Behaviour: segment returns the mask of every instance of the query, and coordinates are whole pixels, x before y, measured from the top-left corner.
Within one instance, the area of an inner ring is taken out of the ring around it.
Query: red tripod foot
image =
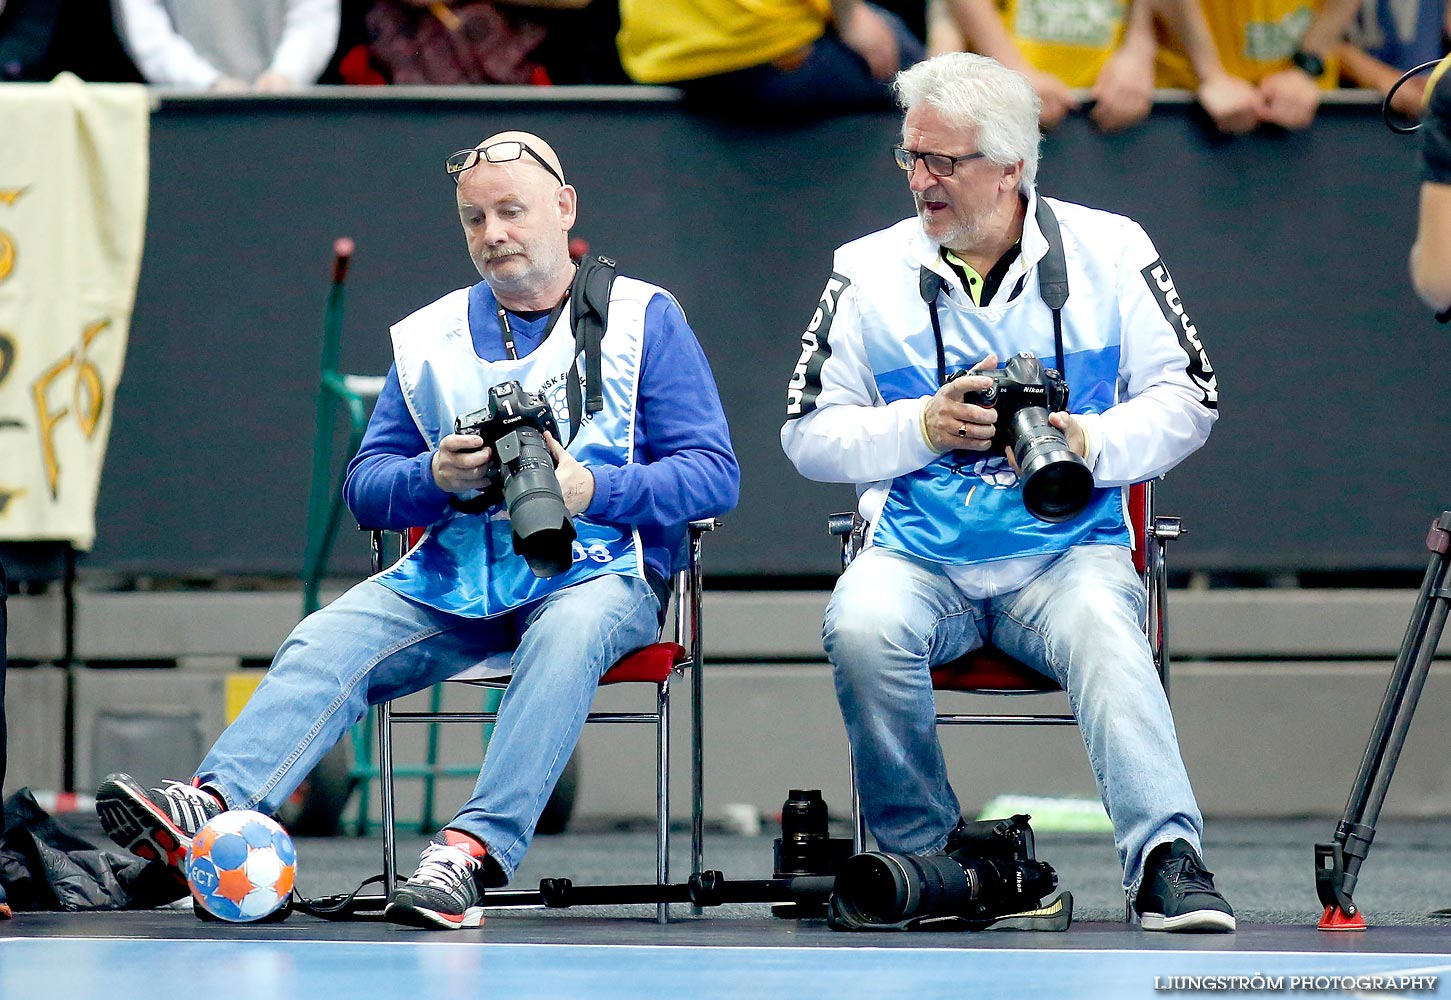
[[[1327,906],[1318,925],[1318,930],[1336,932],[1365,931],[1367,926],[1362,913],[1358,909],[1354,915],[1348,915],[1338,905]]]

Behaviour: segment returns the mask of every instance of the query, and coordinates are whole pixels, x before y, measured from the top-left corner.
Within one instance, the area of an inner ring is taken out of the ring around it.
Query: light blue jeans
[[[512,649],[513,678],[506,691],[479,779],[471,798],[446,826],[471,834],[484,843],[507,881],[527,851],[539,816],[578,739],[601,675],[622,655],[658,640],[660,602],[645,580],[608,573],[560,591],[504,616],[483,620],[458,617],[415,603],[372,581],[361,582],[331,604],[303,620],[283,644],[265,678],[235,722],[227,728],[197,770],[201,783],[218,791],[231,808],[274,812],[350,727],[361,720],[371,705],[428,687],[500,651]]]
[[[935,725],[930,669],[988,643],[1053,678],[1067,691],[1115,834],[1127,892],[1136,893],[1146,855],[1156,845],[1182,837],[1200,851],[1202,821],[1177,744],[1172,716],[1143,630],[1145,595],[1126,548],[1102,544],[1073,547],[1021,590],[985,600],[967,600],[938,566],[879,548],[867,548],[840,577],[825,615],[824,639],[846,728],[855,755],[864,816],[882,851],[920,853],[942,848],[961,810],[947,776]]]

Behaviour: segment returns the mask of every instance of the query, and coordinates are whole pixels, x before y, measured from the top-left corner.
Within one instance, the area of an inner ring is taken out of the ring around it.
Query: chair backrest
[[[1129,489],[1128,500],[1128,511],[1130,523],[1131,538],[1133,542],[1132,557],[1135,568],[1142,579],[1148,573],[1149,563],[1149,548],[1153,540],[1149,536],[1148,532],[1152,522],[1152,513],[1151,509],[1152,495],[1151,483],[1146,482],[1134,483]]]

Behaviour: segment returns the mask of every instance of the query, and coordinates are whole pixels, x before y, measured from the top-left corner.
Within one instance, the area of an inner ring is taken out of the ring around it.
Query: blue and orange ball
[[[194,837],[185,862],[187,877],[195,903],[223,921],[248,922],[262,919],[277,910],[286,902],[295,882],[297,858],[293,841],[284,828],[271,818],[255,811],[238,810],[221,813],[203,826]]]

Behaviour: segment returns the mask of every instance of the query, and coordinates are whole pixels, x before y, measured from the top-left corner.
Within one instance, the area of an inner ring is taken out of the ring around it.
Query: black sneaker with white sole
[[[162,862],[170,868],[182,885],[186,885],[184,862],[191,840],[204,824],[225,810],[217,797],[203,790],[181,782],[169,781],[159,788],[146,789],[130,775],[118,773],[107,776],[96,792],[96,809],[103,829],[114,842],[143,859]]]
[[[393,922],[426,929],[455,929],[479,927],[484,923],[482,904],[485,890],[485,847],[474,838],[455,830],[444,829],[423,850],[418,868],[408,880],[393,891],[384,910],[384,918]]]
[[[1145,874],[1135,905],[1144,930],[1175,932],[1232,932],[1237,928],[1232,908],[1214,886],[1213,876],[1191,845],[1181,838],[1156,846],[1150,853],[1145,865]]]

